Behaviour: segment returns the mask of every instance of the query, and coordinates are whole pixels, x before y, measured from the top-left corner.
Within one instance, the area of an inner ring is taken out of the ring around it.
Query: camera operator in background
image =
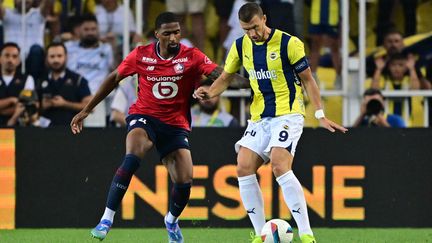
[[[16,43],[6,42],[0,49],[0,64],[1,68],[0,75],[0,126],[5,126],[10,118],[14,114],[19,95],[21,91],[25,89],[30,90],[34,90],[35,86],[34,79],[29,75],[22,74],[19,69],[19,66],[21,62],[20,55],[20,49]]]
[[[50,120],[39,115],[39,109],[40,107],[36,92],[32,90],[22,90],[18,98],[18,102],[16,105],[15,111],[11,118],[7,121],[7,126],[12,126],[33,127],[48,127],[50,123]]]
[[[393,114],[387,114],[385,111],[384,98],[380,90],[372,88],[365,90],[363,97],[363,101],[361,107],[361,111],[360,115],[356,120],[353,127],[382,127],[403,128],[407,127],[405,123],[401,116]]]

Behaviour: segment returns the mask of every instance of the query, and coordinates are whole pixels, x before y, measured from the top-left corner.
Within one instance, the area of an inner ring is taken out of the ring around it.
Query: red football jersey
[[[122,62],[118,68],[118,73],[123,76],[128,76],[138,74],[138,96],[137,100],[129,109],[129,114],[142,114],[151,116],[158,119],[163,122],[170,125],[190,130],[190,110],[192,95],[202,78],[202,75],[209,75],[217,66],[204,54],[196,48],[190,48],[180,44],[180,49],[178,54],[174,57],[170,59],[164,59],[159,56],[156,49],[158,44],[153,43],[148,45],[135,48]]]

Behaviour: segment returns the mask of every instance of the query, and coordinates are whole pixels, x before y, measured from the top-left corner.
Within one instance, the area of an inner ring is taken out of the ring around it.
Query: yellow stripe
[[[320,1],[318,0],[312,0],[310,15],[311,15],[311,24],[315,24],[316,25],[320,23],[320,16],[321,10]]]
[[[15,131],[12,129],[0,129],[0,197],[0,229],[15,229],[15,181],[16,177],[15,172]]]
[[[339,23],[339,5],[338,0],[331,0],[329,3],[329,24],[333,26],[337,26]]]

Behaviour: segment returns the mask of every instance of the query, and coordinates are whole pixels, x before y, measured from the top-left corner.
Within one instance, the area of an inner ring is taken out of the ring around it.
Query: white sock
[[[104,219],[106,219],[110,221],[112,224],[115,213],[116,212],[106,207],[103,215],[101,219],[101,221]]]
[[[178,221],[178,217],[175,216],[170,213],[172,212],[168,212],[168,214],[166,216],[165,220],[169,223],[173,223]]]
[[[265,224],[264,203],[261,190],[257,179],[256,174],[240,177],[238,179],[239,183],[240,195],[244,206],[248,213],[248,215],[253,225],[256,235],[260,235],[262,228]]]
[[[284,199],[294,218],[296,222],[299,231],[299,235],[308,234],[313,235],[310,225],[308,216],[307,207],[302,187],[300,183],[294,174],[292,170],[291,170],[275,179],[281,187],[283,193]]]

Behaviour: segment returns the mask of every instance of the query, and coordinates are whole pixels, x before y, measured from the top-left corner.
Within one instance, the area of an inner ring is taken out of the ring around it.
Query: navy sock
[[[169,206],[169,210],[173,216],[178,217],[179,217],[181,213],[186,206],[189,200],[190,195],[191,183],[181,184],[179,184],[175,183],[173,187],[171,192]]]
[[[132,176],[138,168],[140,164],[141,159],[133,154],[127,154],[124,159],[123,163],[121,165],[117,170],[114,176],[108,195],[106,206],[107,207],[115,212],[117,210],[124,195],[128,187],[131,180]]]

